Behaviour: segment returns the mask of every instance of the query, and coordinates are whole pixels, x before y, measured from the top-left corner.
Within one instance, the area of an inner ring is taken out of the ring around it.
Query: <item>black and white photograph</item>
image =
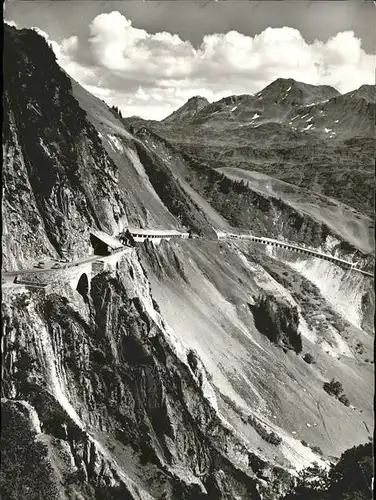
[[[5,0],[3,5],[2,222],[2,276],[0,500],[372,500],[374,491],[374,401],[375,131],[376,2],[365,0]]]

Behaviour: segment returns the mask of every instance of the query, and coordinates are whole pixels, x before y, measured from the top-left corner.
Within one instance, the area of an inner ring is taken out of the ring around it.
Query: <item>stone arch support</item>
[[[69,269],[69,281],[71,286],[73,290],[79,291],[79,293],[83,292],[87,288],[86,294],[88,294],[90,290],[90,284],[92,277],[91,263],[89,264],[75,266]],[[87,286],[85,285],[87,281]]]

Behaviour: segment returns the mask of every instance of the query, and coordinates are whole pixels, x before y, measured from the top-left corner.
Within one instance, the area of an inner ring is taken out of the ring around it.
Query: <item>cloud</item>
[[[4,20],[4,23],[10,26],[17,28],[19,28],[16,22],[12,20]]]
[[[362,49],[361,42],[352,31],[341,32],[325,42],[317,40],[308,45],[298,30],[290,27],[269,28],[252,37],[234,31],[209,34],[204,37],[200,46],[196,48],[188,41],[182,40],[178,35],[165,32],[152,34],[132,26],[132,22],[117,11],[97,15],[89,26],[88,36],[77,34],[65,39],[59,44],[48,39],[62,67],[87,89],[110,104],[118,106],[126,116],[136,114],[148,118],[161,119],[183,104],[192,95],[201,95],[212,101],[233,93],[240,94],[257,92],[276,78],[292,78],[306,83],[332,85],[342,92],[346,92],[365,84],[374,82],[374,58]]]

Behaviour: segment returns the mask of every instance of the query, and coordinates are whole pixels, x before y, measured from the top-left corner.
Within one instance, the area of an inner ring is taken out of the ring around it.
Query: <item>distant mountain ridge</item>
[[[362,85],[359,89],[343,94],[332,87],[324,85],[315,86],[290,79],[279,78],[254,95],[233,95],[205,105],[205,100],[200,98],[198,107],[189,101],[161,122],[125,119],[125,123],[147,128],[156,132],[193,158],[203,161],[214,168],[238,168],[257,171],[337,199],[372,217],[373,212],[373,179],[375,119],[375,87],[370,85]]]
[[[375,91],[371,85],[364,85],[353,91],[342,94],[332,87],[325,85],[318,86],[304,83],[289,79],[278,78],[262,90],[252,95],[245,94],[228,96],[211,103],[204,98],[199,96],[189,99],[186,103],[160,122],[164,125],[205,125],[214,120],[217,125],[221,120],[229,123],[248,122],[260,118],[258,124],[263,120],[284,121],[298,115],[293,111],[300,107],[306,107],[324,104],[336,98],[345,100],[363,98],[372,105],[375,101]]]
[[[365,99],[370,102],[375,102],[376,98],[376,89],[375,85],[362,85],[362,86],[355,90],[343,95],[348,95],[351,97],[357,97]]]

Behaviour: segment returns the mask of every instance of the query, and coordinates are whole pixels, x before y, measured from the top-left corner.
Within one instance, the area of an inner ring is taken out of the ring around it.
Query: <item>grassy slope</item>
[[[186,130],[174,131],[158,129],[158,132],[173,142],[173,144],[195,158],[208,163],[213,168],[234,167],[257,171],[327,196],[333,197],[370,217],[373,212],[373,191],[372,184],[374,168],[374,140],[369,138],[356,138],[342,142],[322,142],[312,143],[308,140],[300,145],[294,134],[284,140],[283,130],[274,131],[274,135],[280,141],[279,145],[269,144],[268,150],[259,146],[258,142],[266,143],[271,131],[265,131],[265,137],[260,136],[257,142],[241,137],[241,130],[232,136],[226,132],[212,138],[210,133],[206,138],[206,131],[194,131]]]
[[[189,155],[183,154],[176,148],[157,134],[141,129],[136,135],[165,165],[196,204],[212,226],[223,231],[251,231],[255,234],[285,239],[289,241],[318,248],[332,253],[334,244],[341,251],[353,253],[357,250],[365,254],[372,251],[372,239],[369,228],[370,222],[367,217],[334,200],[257,173],[253,173],[256,182],[248,183],[249,189],[230,180],[226,181],[221,171],[211,169],[206,163],[193,160]],[[242,175],[237,178],[249,179],[251,174],[242,170]],[[337,240],[327,239],[328,234],[334,236]],[[222,172],[235,171],[229,168]],[[332,210],[336,206],[337,212]]]

